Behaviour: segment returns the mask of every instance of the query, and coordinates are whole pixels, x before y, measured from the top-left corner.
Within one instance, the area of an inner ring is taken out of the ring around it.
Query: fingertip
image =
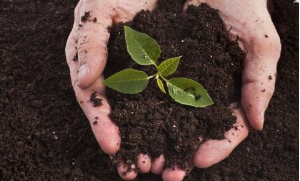
[[[237,121],[235,125],[228,131],[224,134],[225,139],[221,140],[209,140],[201,144],[196,152],[193,157],[193,163],[196,167],[201,168],[207,168],[223,160],[231,154],[231,153],[234,149],[239,144],[247,137],[249,132],[249,128],[246,117],[245,116],[242,109],[237,107],[233,105],[234,106],[231,106],[233,113],[237,117]]]
[[[253,102],[246,99],[243,101],[242,99],[242,106],[245,111],[245,113],[248,119],[250,124],[254,129],[259,131],[263,129],[264,121],[264,110],[265,110],[261,104],[263,103],[259,102]]]
[[[135,168],[136,168],[134,164],[133,163],[130,167],[122,162],[118,165],[118,168],[117,168],[119,176],[124,180],[132,180],[136,178],[137,174],[136,170],[135,172]]]
[[[173,169],[169,168],[164,170],[162,174],[162,177],[164,181],[182,181],[184,178],[186,174],[186,172],[182,170],[177,167],[176,167]]]
[[[227,140],[210,140],[206,142],[202,144],[201,144],[197,151],[194,155],[193,160],[193,164],[198,168],[207,168],[215,164],[224,159],[229,155],[231,151],[228,146]]]
[[[92,129],[96,139],[98,142],[101,148],[105,153],[110,154],[114,154],[118,152],[120,148],[121,144],[121,136],[120,138],[118,127],[106,116],[99,116],[98,120],[96,121],[92,121],[91,124]]]
[[[159,157],[152,161],[151,170],[152,173],[158,175],[160,175],[163,171],[163,170],[166,160],[164,156],[165,155],[160,155]]]
[[[248,119],[252,121],[249,121],[251,126],[256,130],[258,131],[262,131],[264,124],[264,113],[262,113],[263,115],[259,117],[255,116],[257,117],[250,117],[252,116],[251,113],[247,113],[250,114],[246,116],[250,118]]]
[[[140,154],[138,157],[137,163],[138,169],[140,173],[146,173],[150,172],[151,166],[151,159],[149,155],[147,154]]]
[[[97,139],[97,136],[96,138],[99,143],[100,146],[103,151],[107,154],[114,154],[118,152],[120,148],[120,143],[121,141],[119,136],[117,135],[111,134],[111,137],[108,133],[108,137],[107,135],[106,139]]]
[[[120,143],[114,140],[112,141],[107,140],[109,141],[106,141],[102,143],[100,143],[100,146],[101,148],[105,153],[110,155],[111,154],[115,154],[119,151],[120,147]]]
[[[195,167],[202,169],[208,168],[215,164],[219,162],[220,161],[216,161],[216,159],[211,157],[202,158],[204,157],[202,156],[197,156],[199,157],[195,156],[197,157],[193,158],[193,163]],[[221,162],[221,160],[226,158],[228,156],[223,157],[225,158],[218,158],[218,160],[220,160]]]
[[[259,83],[254,82],[244,85],[242,88],[242,99],[241,101],[243,109],[248,119],[251,126],[255,129],[259,131],[263,129],[265,113],[265,111],[268,106],[270,100],[274,91],[273,89],[266,87]]]

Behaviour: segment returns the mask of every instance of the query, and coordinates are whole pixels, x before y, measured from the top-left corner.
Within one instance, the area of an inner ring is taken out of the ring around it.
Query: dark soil
[[[111,116],[119,127],[122,138],[121,150],[116,158],[123,158],[126,163],[135,162],[139,153],[147,153],[154,159],[163,153],[167,160],[167,167],[172,167],[176,165],[184,169],[190,166],[192,157],[199,144],[199,135],[204,139],[224,139],[223,133],[230,129],[236,121],[229,108],[230,103],[240,100],[242,62],[244,55],[237,43],[229,41],[225,30],[216,10],[212,9],[207,5],[201,5],[201,7],[190,7],[186,13],[182,13],[182,5],[179,1],[169,0],[160,3],[154,12],[142,12],[131,22],[127,25],[138,31],[143,32],[157,40],[162,50],[160,62],[172,57],[182,56],[178,69],[172,77],[186,77],[201,83],[207,90],[215,104],[205,108],[195,108],[178,104],[169,96],[162,93],[156,84],[155,79],[151,80],[148,86],[142,93],[134,95],[125,95],[108,88],[107,95],[113,110]],[[127,52],[122,24],[110,29],[111,35],[108,47],[109,54],[108,61],[104,74],[107,77],[126,68],[132,68],[145,71],[149,75],[155,74],[156,68],[152,66],[141,66],[135,63]]]
[[[90,103],[91,101],[94,107],[102,106],[103,104],[102,103],[102,99],[96,97],[97,95],[95,91],[94,94],[93,92],[90,99]]]
[[[116,181],[120,180],[115,168],[111,167],[111,162],[108,156],[101,151],[93,135],[88,122],[76,101],[70,81],[69,72],[65,59],[64,51],[65,43],[73,23],[73,11],[77,2],[70,0],[59,1],[55,0],[2,0],[0,4],[0,67],[0,180],[87,180]],[[299,133],[298,129],[299,125],[299,81],[299,60],[299,21],[298,17],[299,11],[299,4],[293,4],[293,0],[277,0],[272,7],[272,17],[282,40],[282,55],[278,65],[278,73],[276,90],[266,113],[266,122],[263,132],[251,131],[247,139],[237,147],[231,155],[222,162],[208,169],[194,169],[185,180],[189,181],[212,180],[299,180],[298,170],[299,166],[298,148]],[[139,176],[137,180],[148,181],[159,181],[161,178],[148,174]]]

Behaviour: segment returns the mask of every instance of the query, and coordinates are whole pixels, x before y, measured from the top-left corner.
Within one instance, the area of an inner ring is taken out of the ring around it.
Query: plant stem
[[[156,76],[157,76],[157,72],[156,74],[149,76],[148,79],[150,79]]]
[[[169,81],[160,74],[158,75],[166,82],[167,82]]]

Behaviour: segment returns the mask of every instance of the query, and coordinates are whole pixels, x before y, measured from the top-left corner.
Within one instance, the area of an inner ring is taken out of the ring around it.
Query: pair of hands
[[[183,11],[190,5],[198,6],[202,3],[206,3],[213,8],[218,9],[226,29],[230,29],[229,34],[230,38],[235,39],[239,37],[239,45],[246,53],[244,64],[241,107],[232,110],[237,117],[236,125],[232,129],[225,133],[225,140],[208,140],[200,145],[192,160],[193,165],[199,168],[206,168],[217,163],[227,157],[237,145],[247,137],[249,130],[248,122],[255,130],[262,130],[264,121],[264,113],[273,94],[275,85],[277,62],[280,56],[281,49],[281,45],[279,37],[273,24],[267,8],[267,0],[261,0],[253,1],[243,0],[188,0],[183,7]],[[85,114],[90,122],[94,134],[103,151],[109,154],[114,154],[119,150],[121,142],[118,127],[109,119],[109,114],[111,110],[105,95],[105,88],[102,82],[104,80],[102,73],[106,65],[107,55],[107,45],[109,37],[108,27],[115,23],[122,22],[127,22],[133,19],[136,14],[142,10],[152,10],[156,7],[157,0],[80,0],[75,10],[75,19],[74,24],[66,45],[66,56],[70,71],[72,84],[78,101]],[[153,172],[155,174],[162,174],[164,181],[181,181],[186,174],[186,172],[179,169],[164,169],[165,159],[163,155],[153,161],[148,155],[139,154],[138,158],[137,165],[128,165],[121,163],[118,168],[119,175],[125,180],[133,180],[138,174],[132,171],[124,175],[123,173],[129,167],[138,167],[141,173]],[[102,99],[103,106],[95,107],[89,102],[92,92],[97,92],[97,97]],[[92,125],[96,117],[98,117],[98,125]]]

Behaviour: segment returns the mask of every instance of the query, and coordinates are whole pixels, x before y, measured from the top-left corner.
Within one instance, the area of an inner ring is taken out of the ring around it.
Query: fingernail
[[[89,70],[88,71],[88,66],[86,64],[82,64],[79,69],[79,71],[78,78],[80,82],[82,78],[88,74]]]

